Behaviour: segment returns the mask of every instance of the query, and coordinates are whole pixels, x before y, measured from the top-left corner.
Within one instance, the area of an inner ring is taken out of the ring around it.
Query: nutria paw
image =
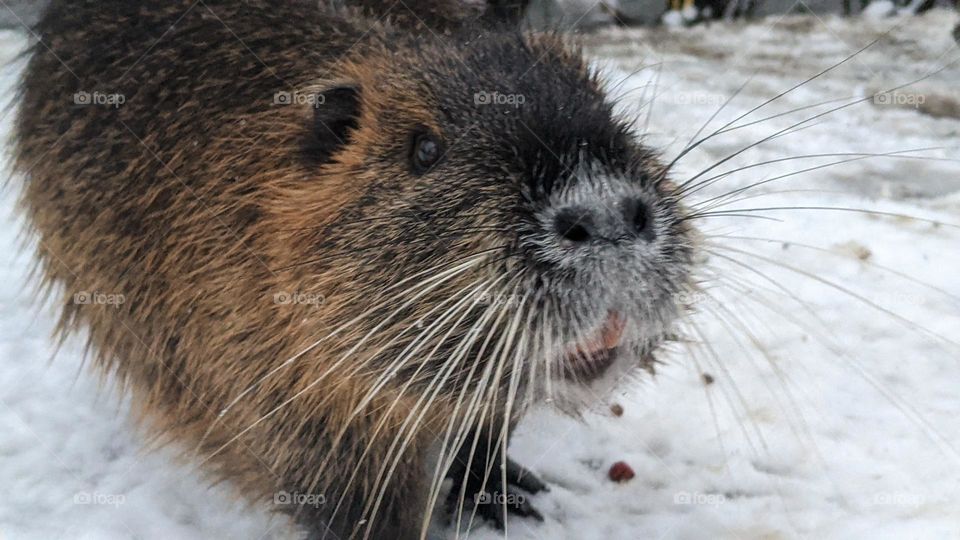
[[[478,516],[492,521],[498,529],[503,529],[506,518],[505,512],[522,517],[529,517],[543,522],[542,514],[529,502],[529,496],[549,490],[548,486],[531,471],[520,465],[508,457],[506,461],[506,486],[503,485],[503,478],[498,467],[492,467],[488,473],[486,460],[470,460],[470,470],[468,474],[451,475],[454,483],[449,495],[448,504],[451,510],[450,515],[455,517],[461,508],[467,522],[474,511]],[[460,493],[463,492],[463,502],[460,503]],[[465,467],[460,467],[460,471],[465,473]],[[486,483],[483,482],[484,476],[488,476]],[[462,489],[466,480],[466,490]]]

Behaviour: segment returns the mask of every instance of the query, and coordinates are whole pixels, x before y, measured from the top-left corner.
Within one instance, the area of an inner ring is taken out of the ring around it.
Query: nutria
[[[62,306],[61,333],[85,328],[95,364],[132,392],[139,416],[161,440],[176,441],[216,479],[228,479],[247,500],[287,512],[317,537],[421,538],[443,488],[452,522],[463,526],[474,511],[501,521],[505,511],[538,516],[516,489],[534,493],[545,486],[505,457],[508,434],[527,405],[546,398],[573,409],[584,392],[649,363],[681,309],[675,298],[689,283],[693,232],[658,155],[641,144],[628,119],[616,118],[598,76],[561,35],[522,33],[514,22],[518,9],[500,4],[448,18],[436,2],[423,12],[391,13],[371,2],[329,8],[305,1],[55,0],[34,32],[38,40],[25,71],[14,149],[16,169],[25,177],[21,204],[38,241],[43,280]]]

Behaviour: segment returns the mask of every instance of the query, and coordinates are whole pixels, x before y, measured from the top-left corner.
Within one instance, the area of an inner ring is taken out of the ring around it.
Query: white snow
[[[626,113],[639,115],[650,142],[672,158],[739,85],[751,81],[703,132],[709,132],[850,55],[889,30],[887,37],[833,70],[740,120],[737,126],[811,104],[890,89],[955,63],[903,93],[896,103],[874,99],[825,115],[726,162],[705,176],[765,161],[808,154],[884,153],[935,147],[904,155],[929,159],[868,158],[776,180],[749,193],[765,193],[731,208],[795,206],[867,209],[901,217],[834,210],[785,210],[758,213],[774,220],[725,217],[699,221],[709,243],[734,249],[709,256],[708,293],[694,298],[699,313],[686,326],[687,335],[710,345],[672,346],[656,379],[644,378],[601,402],[583,423],[538,409],[521,424],[511,454],[551,483],[552,491],[532,498],[546,521],[510,520],[510,539],[759,538],[960,538],[960,346],[956,343],[960,320],[960,164],[960,119],[927,115],[917,101],[960,100],[960,53],[948,35],[958,16],[938,9],[924,16],[881,20],[797,17],[684,29],[614,30],[587,38],[588,50],[605,68]],[[29,276],[32,246],[23,244],[14,209],[16,178],[0,198],[0,486],[0,539],[94,538],[295,538],[284,520],[231,501],[227,487],[209,488],[197,470],[175,461],[171,449],[149,450],[126,416],[126,401],[86,372],[78,342],[67,342],[52,361],[52,309],[40,306]],[[751,143],[846,101],[837,101],[718,135],[679,161],[676,175],[682,181]],[[854,156],[779,161],[729,176],[698,194],[696,202],[754,182]],[[632,481],[616,485],[605,477],[612,462],[626,460],[637,473]],[[7,58],[23,43],[18,35],[0,35],[0,49]],[[482,525],[469,536],[478,539],[500,538],[504,534]],[[613,401],[624,406],[622,418],[606,412]],[[704,371],[716,382],[703,384]]]
[[[683,26],[685,22],[684,16],[682,12],[678,10],[670,10],[663,14],[661,22],[668,27],[675,28]]]
[[[863,17],[873,19],[884,18],[892,15],[898,12],[895,2],[889,0],[878,0],[869,3],[863,10],[861,14]]]

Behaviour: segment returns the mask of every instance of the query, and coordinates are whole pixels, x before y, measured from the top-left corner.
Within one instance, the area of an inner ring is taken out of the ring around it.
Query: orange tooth
[[[595,353],[616,348],[621,343],[626,323],[625,319],[615,312],[611,312],[600,331],[594,336],[582,343],[576,345],[573,354],[583,357],[588,357]]]
[[[611,312],[604,327],[602,334],[602,339],[604,348],[609,350],[615,348],[620,345],[626,324],[625,319],[615,312]]]

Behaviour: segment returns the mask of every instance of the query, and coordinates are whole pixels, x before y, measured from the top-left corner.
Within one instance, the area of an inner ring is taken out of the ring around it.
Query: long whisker
[[[372,252],[378,253],[389,247],[395,247],[398,241],[391,239],[385,239],[362,247],[352,247],[350,252],[352,256],[357,256]],[[468,236],[464,235],[453,235],[445,239],[439,235],[431,236],[424,236],[418,237],[404,237],[403,243],[412,247],[430,245],[438,239],[455,240],[469,240]],[[282,267],[271,269],[276,272],[286,271],[299,268],[310,267],[320,264],[330,262],[330,257],[319,257],[308,259]],[[471,254],[472,256],[476,256],[504,250],[504,246],[491,247]]]
[[[954,302],[960,305],[960,296],[954,294],[946,290],[923,281],[888,266],[883,265],[867,260],[859,262],[869,267],[878,269],[896,276],[909,282],[940,294],[950,299]],[[800,243],[792,240],[788,241],[769,238],[746,236],[725,235],[721,236],[714,236],[711,238],[717,238],[780,244],[787,242],[792,246],[796,246],[801,248],[815,251],[840,258],[847,258],[847,256],[832,250],[810,244]]]
[[[692,219],[725,216],[736,214],[747,214],[755,212],[788,211],[804,210],[809,211],[830,211],[859,213],[867,215],[905,219],[944,227],[960,229],[960,225],[946,222],[907,214],[847,207],[813,206],[776,206],[774,207],[744,208],[706,212],[698,214]]]
[[[721,453],[725,458],[728,457],[726,446],[720,424],[718,409],[713,396],[708,385],[705,384],[702,386],[716,434]],[[698,376],[703,377],[706,372],[701,364],[699,355],[696,348],[689,341],[684,340],[682,344],[687,352],[688,357],[693,361]],[[730,472],[728,459],[724,459],[724,467],[727,472]],[[723,387],[723,391],[729,402],[729,397],[726,393],[725,387]],[[696,325],[691,320],[687,325],[692,326]],[[741,428],[743,427],[741,422]]]
[[[918,83],[946,70],[954,64],[960,61],[960,57],[938,69],[910,82],[832,108],[807,118],[775,132],[736,151],[705,169],[684,182],[678,187],[682,190],[704,175],[737,156],[755,147],[759,146],[792,129],[841,110],[875,99],[876,96],[891,93]]]
[[[694,141],[700,136],[703,131],[749,84],[759,72],[759,68],[751,74],[714,112],[703,124],[698,130],[690,139],[684,147],[681,153],[683,153],[694,146]]]
[[[712,247],[733,252],[770,263],[839,291],[888,316],[910,329],[921,332],[942,342],[960,349],[960,344],[951,339],[924,327],[880,305],[866,297],[823,277],[769,257],[728,246],[714,244]]]
[[[725,130],[744,118],[830,72],[843,65],[876,44],[882,39],[891,33],[903,23],[895,25],[866,45],[838,62],[830,66],[772,97],[766,100],[725,124],[720,128],[709,135],[700,139],[694,143],[690,144],[671,161],[665,169],[670,170],[676,163],[691,151],[713,138],[726,132]]]
[[[514,354],[506,403],[503,414],[500,442],[500,462],[501,484],[504,488],[502,508],[504,516],[508,516],[506,490],[509,485],[507,478],[508,437],[513,416],[513,408],[521,378],[521,362],[528,345],[529,333],[525,331],[521,334],[519,343]],[[530,328],[530,320],[533,316],[535,310],[529,309],[526,328]],[[522,306],[526,306],[529,295],[527,292],[520,302]],[[508,536],[508,520],[504,519],[504,535]],[[535,366],[535,361],[529,363]]]
[[[762,180],[697,203],[698,207],[729,196],[735,195],[784,178],[842,164],[873,158],[891,158],[911,160],[960,162],[952,159],[921,156],[905,156],[901,154],[941,149],[940,147],[930,147],[908,150],[903,150],[885,153],[831,153],[802,155],[763,161],[736,168],[705,179],[688,191],[682,194],[688,196],[709,186],[722,179],[742,171],[777,163],[806,159],[811,159],[831,157],[853,156],[849,159],[839,160],[768,179]]]
[[[719,354],[698,325],[691,325],[691,328],[697,336],[699,345],[706,349],[715,362],[715,366],[723,373],[725,378],[730,381],[735,396],[740,405],[744,414],[749,418],[749,404],[726,365],[722,361]],[[742,421],[738,423],[746,441],[750,447],[751,451],[755,456],[759,456],[759,450],[751,437]],[[769,453],[769,447],[758,426],[753,422],[752,427],[761,447]],[[727,397],[731,409],[736,416],[732,400],[726,392],[724,392]]]
[[[742,319],[738,315],[718,301],[708,293],[703,293],[713,300],[712,305],[726,316],[724,317],[716,316],[718,320],[732,332],[737,328],[763,357],[777,378],[791,406],[786,406],[782,403],[778,393],[770,389],[770,393],[784,414],[790,428],[799,439],[799,432],[790,417],[794,416],[798,420],[810,443],[816,448],[816,444],[808,422],[802,413],[799,404],[788,383],[789,378],[778,365],[762,342]],[[752,358],[744,349],[746,359]],[[759,370],[759,366],[754,364],[755,368]],[[792,410],[796,415],[790,415]]]
[[[438,462],[431,485],[430,495],[428,499],[427,510],[422,525],[424,531],[430,522],[437,499],[440,493],[445,472],[449,470],[453,464],[464,438],[467,434],[475,416],[475,406],[483,386],[478,383],[468,406],[467,411],[451,444],[451,437],[456,419],[460,417],[460,410],[480,362],[472,362],[464,383],[455,403],[440,449]],[[496,310],[488,308],[485,313],[486,319],[481,322],[477,334],[465,348],[465,355],[477,340],[480,331],[487,321],[496,315],[496,319],[491,326],[484,339],[477,354],[477,358],[485,358],[484,354],[492,338],[494,329],[498,328],[506,313],[505,304],[500,303],[500,309]],[[505,287],[506,290],[512,290],[509,282]],[[481,375],[482,380],[486,380],[486,375]],[[488,363],[488,368],[492,367],[492,363]]]
[[[240,401],[268,378],[292,364],[319,345],[325,341],[339,334],[378,309],[396,300],[395,298],[384,294],[384,299],[349,321],[338,327],[300,352],[281,363],[245,389],[222,409],[218,416],[218,420],[226,414]],[[434,282],[438,286],[443,283],[445,279],[449,279],[479,262],[482,257],[474,257],[461,264],[423,280],[418,286],[429,285]],[[383,293],[387,293],[425,274],[436,271],[432,268],[414,274],[385,289]],[[405,303],[395,310],[391,316],[395,315],[432,289],[427,289]],[[214,427],[215,423],[207,431],[207,436]],[[206,434],[201,442],[205,439]]]
[[[456,362],[448,361],[444,369],[439,370],[430,383],[423,391],[416,403],[412,406],[387,452],[385,456],[394,456],[392,462],[384,460],[378,473],[374,489],[378,491],[376,499],[367,504],[369,523],[373,523],[394,472],[408,445],[416,433],[417,428],[425,415],[429,412],[430,405],[449,376],[458,365],[463,355],[455,354]],[[450,327],[425,358],[420,359],[416,372],[408,379],[391,406],[383,415],[382,425],[388,420],[389,414],[416,379],[417,374],[428,364],[431,359],[469,314],[478,291],[484,287],[488,289],[493,285],[481,284],[465,295],[463,299],[449,310],[443,319],[449,319],[459,313],[459,318]],[[375,443],[372,438],[363,456],[365,456]],[[438,319],[434,334],[444,322]],[[405,361],[408,355],[403,355],[398,361]],[[359,468],[359,463],[351,479],[355,476]],[[373,530],[368,527],[365,537]]]
[[[480,259],[474,259],[456,267],[454,273],[448,273],[442,281],[435,282],[402,305],[368,332],[360,341],[346,352],[314,381],[278,405],[230,439],[203,461],[207,461],[221,452],[228,446],[261,423],[316,386],[330,373],[344,361],[355,353],[369,338],[377,333],[381,328],[387,324],[401,311],[421,297],[442,284],[468,269],[472,264],[476,264]],[[324,340],[320,340],[296,357],[301,356]]]
[[[489,393],[486,398],[480,420],[477,425],[483,426],[487,414],[495,405],[500,388],[507,357],[512,352],[520,323],[523,313],[523,309],[517,309],[510,324],[502,334],[502,342],[506,345],[499,349]],[[475,456],[476,448],[483,431],[488,431],[486,462],[486,469],[480,485],[486,485],[493,463],[492,457],[490,453],[495,447],[492,439],[493,435],[492,430],[477,429],[469,456],[460,496],[461,503],[458,510],[457,522],[458,532],[461,524],[464,497],[467,484],[467,478],[471,472],[472,463]],[[471,527],[476,515],[477,506],[474,505],[467,524],[468,529]],[[499,446],[499,440],[495,443]]]
[[[888,388],[860,364],[860,360],[846,352],[842,347],[828,339],[821,338],[821,342],[830,352],[847,361],[849,366],[865,381],[878,392],[882,395],[908,419],[913,422],[924,431],[926,436],[948,454],[960,462],[960,452],[917,408],[893,391]],[[804,331],[814,335],[818,334],[806,323],[775,304],[761,303],[757,304],[774,314],[790,322]],[[814,312],[812,317],[821,327],[829,332],[830,325]]]

